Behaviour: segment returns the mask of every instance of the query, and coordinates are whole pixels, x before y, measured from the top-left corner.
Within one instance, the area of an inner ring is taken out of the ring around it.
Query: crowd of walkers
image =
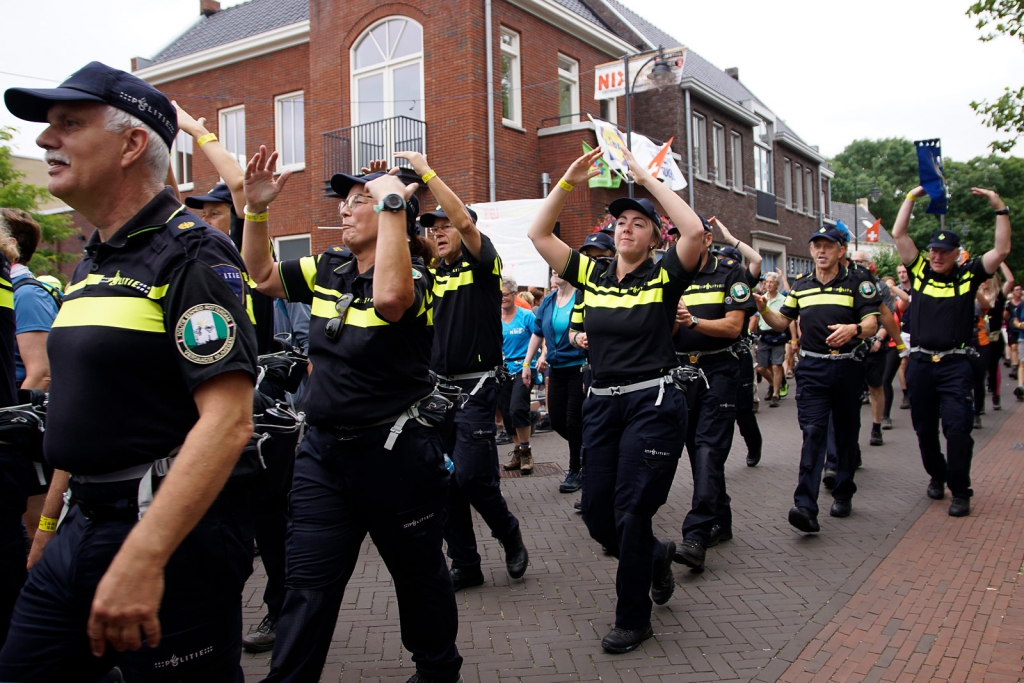
[[[608,207],[615,224],[572,248],[553,230],[571,192],[598,174],[599,148],[575,160],[542,203],[526,235],[551,270],[550,291],[521,292],[475,215],[418,152],[398,152],[420,180],[406,185],[383,161],[329,183],[339,198],[342,243],[316,255],[278,260],[269,241],[272,206],[291,178],[263,145],[242,170],[207,128],[142,80],[94,61],[55,89],[9,89],[4,101],[15,117],[49,124],[37,140],[50,167],[49,190],[97,227],[64,292],[36,279],[26,267],[40,237],[29,216],[0,213],[0,509],[0,681],[242,681],[240,650],[274,650],[266,681],[317,681],[324,666],[346,588],[369,535],[394,583],[402,641],[416,667],[409,683],[461,682],[456,593],[485,583],[473,508],[501,550],[509,579],[522,580],[531,563],[522,526],[501,493],[501,471],[533,472],[533,389],[543,386],[546,419],[567,444],[569,467],[559,491],[582,491],[578,509],[591,538],[617,560],[615,617],[600,644],[609,653],[627,653],[652,636],[651,610],[673,598],[675,562],[702,572],[707,549],[734,538],[725,467],[738,426],[750,468],[758,466],[765,448],[755,413],[793,395],[803,439],[789,524],[800,533],[819,533],[819,488],[832,490],[831,518],[852,514],[863,402],[870,403],[870,445],[883,446],[899,381],[917,435],[931,499],[951,494],[950,516],[970,514],[972,441],[990,392],[992,409],[1000,410],[999,373],[1005,351],[1019,378],[1019,330],[1024,318],[1021,289],[1003,263],[1011,248],[1008,210],[995,192],[975,187],[995,213],[994,247],[979,258],[961,259],[957,233],[941,229],[921,252],[906,232],[922,187],[907,192],[892,232],[902,264],[895,278],[879,279],[867,253],[848,250],[849,235],[836,225],[824,224],[807,237],[814,268],[789,282],[782,271],[762,272],[761,256],[714,216],[705,219],[625,152],[631,179],[647,196],[617,198]],[[178,200],[167,155],[179,127],[191,133],[225,181],[209,193]],[[692,477],[692,501],[677,538],[655,538],[652,522],[667,498],[685,449]],[[241,591],[251,571],[256,540],[267,574],[267,616],[253,633],[242,634]],[[498,460],[498,420],[514,447],[506,463]],[[421,213],[424,186],[439,206]]]

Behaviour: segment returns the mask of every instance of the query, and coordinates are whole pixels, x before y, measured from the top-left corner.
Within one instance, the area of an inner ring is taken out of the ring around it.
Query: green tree
[[[881,278],[887,276],[892,277],[899,282],[896,272],[897,266],[902,262],[896,250],[890,247],[881,249],[874,255],[873,260],[877,268],[876,273],[877,277]]]
[[[59,252],[56,247],[60,242],[74,234],[75,230],[67,214],[43,215],[35,212],[41,202],[51,198],[46,188],[23,182],[24,173],[14,169],[11,150],[8,144],[12,137],[12,128],[0,128],[0,207],[20,209],[29,212],[40,225],[42,232],[42,242],[28,265],[34,273],[60,276],[60,265],[74,260],[78,255]]]
[[[994,102],[982,101],[969,104],[983,119],[985,125],[998,131],[1011,134],[1012,138],[1005,141],[994,141],[989,145],[993,152],[1008,152],[1013,149],[1024,130],[1024,87],[1013,89],[1006,87],[1002,96]],[[1000,35],[1004,35],[1024,41],[1024,0],[982,0],[972,4],[966,14],[978,19],[976,26],[980,30],[990,27],[991,31],[979,37],[982,42],[991,41]]]
[[[864,198],[872,189],[872,183],[876,183],[882,194],[878,200],[870,204],[870,209],[875,218],[881,218],[883,226],[890,230],[900,206],[907,192],[919,185],[916,151],[912,142],[902,138],[889,138],[880,140],[854,140],[830,162],[830,167],[836,174],[832,188],[832,197],[837,201],[851,203],[855,202],[853,181],[861,182],[856,193]]]

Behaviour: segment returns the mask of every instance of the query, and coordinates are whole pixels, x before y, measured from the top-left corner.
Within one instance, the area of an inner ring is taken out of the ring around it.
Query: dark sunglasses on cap
[[[325,329],[326,336],[332,341],[336,341],[339,336],[346,319],[349,308],[354,298],[352,294],[347,293],[342,295],[337,301],[335,307],[338,316],[330,319],[327,323]]]

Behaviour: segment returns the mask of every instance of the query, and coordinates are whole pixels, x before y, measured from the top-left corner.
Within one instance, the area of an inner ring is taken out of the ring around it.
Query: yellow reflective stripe
[[[464,285],[470,285],[474,283],[473,270],[464,270],[456,276],[436,276],[434,281],[433,290],[433,294],[440,297],[444,296],[445,292],[453,291]]]
[[[13,286],[11,282],[6,280],[2,278],[0,278],[0,287],[3,287],[12,288]]]
[[[165,332],[163,309],[158,303],[142,297],[118,297],[81,297],[65,301],[54,321],[53,327],[102,326],[149,332]]]
[[[635,306],[659,303],[663,302],[663,291],[660,287],[656,289],[644,290],[635,294],[622,294],[614,295],[594,293],[588,289],[585,293],[584,300],[586,306],[596,308],[627,308]]]
[[[684,302],[687,306],[703,305],[708,304],[720,304],[725,302],[725,291],[718,292],[707,292],[688,294],[684,294],[683,298]]]
[[[310,291],[315,291],[315,282],[318,256],[308,256],[299,258],[299,262],[302,274]]]
[[[800,303],[796,297],[795,298],[791,292],[787,297],[783,305],[790,308],[799,308]]]
[[[166,294],[168,290],[169,285],[164,285],[159,287],[152,287],[147,295],[148,299],[159,299],[163,298]]]
[[[928,282],[923,289],[919,290],[922,295],[938,298],[951,298],[957,295],[956,288],[950,284]]]
[[[331,301],[317,297],[314,297],[311,307],[311,315],[316,317],[327,318],[332,318],[337,316],[338,314],[335,307],[335,301]]]
[[[920,252],[919,253],[915,260],[911,265],[911,269],[910,269],[916,280],[923,277],[926,260]]]
[[[82,280],[75,283],[69,283],[65,289],[65,294],[70,294],[83,288],[88,285],[99,284],[105,276],[100,274],[89,274]]]
[[[332,296],[336,298],[340,298],[341,292],[337,290],[330,289],[315,285],[313,291],[317,294],[323,295]]]
[[[364,328],[389,325],[389,322],[379,317],[375,309],[371,308],[367,309],[361,309],[349,308],[344,325],[349,326]]]
[[[14,305],[14,297],[13,290],[5,287],[0,287],[0,308],[6,308],[13,309]]]
[[[826,293],[816,293],[801,298],[798,305],[801,308],[818,305],[834,305],[853,308],[854,304],[854,297],[851,295],[846,295]]]

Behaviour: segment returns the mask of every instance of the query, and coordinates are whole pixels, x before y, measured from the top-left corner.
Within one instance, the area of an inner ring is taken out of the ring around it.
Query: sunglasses
[[[336,302],[335,307],[338,316],[330,319],[327,323],[325,329],[326,336],[332,341],[336,341],[340,335],[343,324],[344,325],[348,310],[354,298],[352,294],[348,293],[342,295]]]

